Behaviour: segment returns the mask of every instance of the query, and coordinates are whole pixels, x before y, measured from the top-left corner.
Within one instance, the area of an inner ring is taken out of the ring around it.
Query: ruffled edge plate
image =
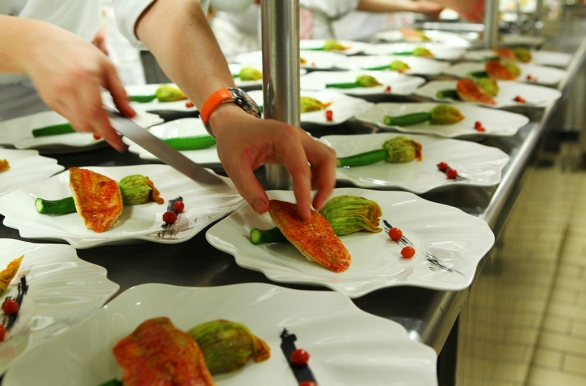
[[[509,156],[499,149],[474,142],[423,135],[399,133],[379,133],[375,134],[362,134],[349,136],[339,135],[324,136],[319,139],[335,149],[338,157],[346,157],[382,148],[382,144],[389,139],[397,137],[405,137],[418,142],[422,145],[422,160],[403,163],[389,163],[382,161],[370,165],[351,167],[341,167],[337,169],[337,179],[351,183],[356,186],[365,188],[386,189],[401,189],[420,194],[439,188],[447,188],[457,185],[484,186],[492,186],[500,183],[502,170],[509,161]],[[446,162],[450,167],[458,171],[458,179],[448,179],[443,172],[439,171],[437,165],[441,162]]]
[[[3,295],[15,296],[17,292],[17,281],[24,274],[30,289],[24,298],[17,322],[0,345],[0,373],[5,370],[32,348],[50,339],[56,338],[67,331],[99,309],[120,287],[108,279],[106,269],[79,259],[75,249],[67,245],[45,244],[35,244],[13,239],[0,239],[0,266],[4,267],[15,258],[24,255],[19,271],[7,290]]]
[[[434,135],[451,138],[469,136],[511,136],[516,134],[520,128],[529,123],[529,119],[524,115],[510,112],[492,109],[465,103],[453,103],[466,118],[462,121],[449,125],[433,125],[428,122],[404,127],[384,124],[384,116],[397,116],[419,112],[428,112],[441,103],[396,103],[378,103],[370,109],[356,116],[357,120],[377,125],[380,129],[399,131],[405,133],[414,133]],[[475,129],[475,124],[478,120],[485,130],[481,132]]]
[[[410,339],[405,329],[396,322],[366,313],[357,307],[345,295],[327,291],[304,291],[257,283],[248,283],[215,287],[199,288],[152,284],[139,285],[126,291],[77,326],[56,338],[52,344],[44,344],[26,354],[6,374],[3,381],[4,386],[74,383],[80,385],[97,385],[119,376],[120,371],[111,351],[116,342],[133,331],[142,321],[155,317],[168,316],[177,328],[184,330],[203,322],[219,319],[225,319],[244,324],[256,335],[267,342],[271,349],[271,358],[259,363],[250,363],[239,371],[214,377],[214,382],[219,386],[250,385],[256,384],[294,386],[298,384],[280,347],[280,333],[285,329],[296,336],[296,346],[307,350],[311,356],[310,367],[317,381],[324,385],[352,386],[381,384],[398,386],[406,384],[432,386],[437,385],[436,365],[437,357],[433,349]]]
[[[81,217],[76,213],[57,216],[42,215],[37,212],[34,202],[37,196],[48,200],[55,200],[71,196],[69,185],[69,172],[65,171],[42,182],[31,184],[0,197],[0,212],[5,216],[4,225],[19,230],[20,237],[53,240],[64,240],[76,248],[81,249],[104,245],[117,245],[148,241],[167,244],[184,242],[190,239],[212,222],[234,211],[243,204],[243,200],[228,178],[221,177],[227,184],[212,187],[200,184],[167,165],[139,165],[135,166],[105,167],[88,167],[86,168],[119,181],[124,175],[141,174],[149,177],[160,191],[166,203],[162,205],[153,202],[141,205],[126,206],[119,220],[110,228],[104,232],[98,233],[86,228]],[[173,227],[163,228],[162,214],[167,211],[167,202],[180,196],[184,199],[185,209]]]
[[[425,83],[425,79],[422,78],[390,71],[316,71],[300,77],[300,87],[302,91],[315,91],[334,90],[345,94],[354,95],[377,95],[386,94],[409,95],[416,91],[417,87]],[[358,87],[349,89],[337,88],[326,88],[326,84],[333,83],[345,83],[354,82],[357,76],[362,74],[370,75],[376,78],[382,85],[373,87]]]
[[[352,263],[345,272],[335,273],[307,259],[290,243],[277,243],[254,245],[248,240],[251,228],[268,229],[274,227],[274,223],[268,214],[259,215],[246,205],[210,228],[205,237],[212,246],[234,256],[237,264],[241,267],[262,272],[273,282],[298,283],[324,286],[342,293],[352,298],[356,298],[381,288],[397,286],[414,286],[439,290],[462,290],[470,285],[479,261],[491,248],[494,242],[494,235],[484,220],[467,214],[459,209],[425,200],[412,193],[404,192],[379,191],[356,188],[334,189],[332,196],[349,195],[364,197],[378,203],[382,209],[381,219],[403,230],[403,235],[409,239],[417,252],[414,258],[404,260],[400,253],[402,246],[392,241],[384,231],[376,234],[360,232],[344,236],[340,238],[352,256]],[[292,191],[268,191],[269,198],[295,202]]]
[[[456,90],[456,80],[435,80],[427,83],[415,91],[415,94],[421,96],[442,102],[454,102],[475,104],[487,107],[498,108],[514,106],[539,107],[545,107],[553,103],[563,95],[559,90],[547,87],[513,81],[502,82],[498,82],[500,90],[498,95],[494,99],[497,104],[493,106],[478,102],[468,102],[456,101],[450,98],[437,98],[437,92],[444,90]],[[514,100],[518,96],[524,98],[526,103],[518,102]]]
[[[40,156],[37,150],[26,150],[0,149],[0,159],[5,159],[9,162],[10,170],[0,173],[0,196],[20,188],[30,183],[42,180],[64,170],[63,166],[58,164],[56,159]]]
[[[301,122],[310,122],[316,124],[327,126],[340,124],[357,115],[366,111],[371,108],[374,104],[363,99],[352,97],[336,91],[328,90],[326,91],[301,91],[301,96],[313,97],[325,103],[331,103],[326,109],[318,111],[306,112],[300,114],[300,118]],[[252,91],[248,93],[255,101],[261,105],[263,104],[263,91]],[[328,120],[326,115],[326,111],[332,111],[332,119]]]

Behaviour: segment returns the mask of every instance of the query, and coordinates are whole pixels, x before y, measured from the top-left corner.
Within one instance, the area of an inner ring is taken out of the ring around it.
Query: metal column
[[[485,15],[484,19],[485,23],[484,36],[484,47],[488,49],[493,49],[497,47],[498,43],[498,35],[499,31],[498,27],[499,19],[499,0],[486,0],[485,5]]]
[[[263,84],[264,114],[265,118],[272,118],[296,126],[300,126],[300,93],[299,76],[300,68],[299,45],[299,0],[262,0],[261,5],[261,22],[263,62]],[[291,189],[291,177],[284,166],[266,165],[266,189]]]

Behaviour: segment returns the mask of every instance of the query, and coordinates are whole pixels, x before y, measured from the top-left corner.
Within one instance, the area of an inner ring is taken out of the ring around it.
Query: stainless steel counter
[[[139,284],[156,282],[184,286],[215,286],[246,282],[271,282],[261,273],[241,268],[235,262],[233,257],[210,246],[205,239],[205,229],[191,240],[178,244],[137,243],[133,245],[92,248],[78,251],[78,256],[84,260],[103,266],[108,270],[108,277],[120,285],[120,292]],[[477,140],[482,144],[499,148],[510,155],[510,162],[504,170],[502,181],[498,187],[483,188],[473,187],[459,187],[423,194],[423,198],[436,202],[455,206],[470,214],[484,218],[498,236],[515,199],[517,186],[525,168],[538,146],[540,139],[548,129],[548,124],[562,100],[547,109],[522,108],[510,110],[525,114],[532,120],[514,136],[506,138],[489,137]],[[411,287],[393,287],[379,290],[354,300],[355,304],[365,311],[399,322],[407,329],[412,339],[420,341],[440,352],[467,298],[468,290],[453,292],[440,291]],[[103,148],[85,153],[53,155],[66,168],[73,166],[112,166],[150,163],[129,152],[121,154],[110,148]],[[582,65],[586,56],[586,40],[580,46],[559,88],[566,98],[570,82]],[[343,133],[348,134],[369,132],[374,129],[353,122],[327,129],[327,134]],[[18,231],[0,225],[0,237],[20,239]],[[303,285],[277,284],[292,288],[328,291],[328,289]],[[326,134],[320,127],[305,127],[316,136]],[[265,176],[261,169],[257,174],[262,182]],[[478,273],[483,269],[485,259],[478,265]],[[339,183],[339,187],[347,186]]]

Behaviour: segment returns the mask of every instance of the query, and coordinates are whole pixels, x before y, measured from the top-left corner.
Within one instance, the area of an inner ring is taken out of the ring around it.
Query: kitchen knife
[[[222,184],[226,183],[222,179],[191,160],[169,145],[130,119],[125,117],[117,111],[107,106],[102,106],[109,114],[110,121],[114,129],[157,157],[162,161],[194,180],[201,183],[208,184]]]

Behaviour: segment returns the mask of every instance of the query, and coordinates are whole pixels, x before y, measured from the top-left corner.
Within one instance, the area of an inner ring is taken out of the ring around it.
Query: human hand
[[[106,43],[106,24],[102,23],[100,28],[97,33],[96,33],[92,42],[96,47],[100,49],[105,55],[109,54]]]
[[[131,117],[137,114],[129,105],[125,90],[113,64],[96,46],[69,32],[54,26],[45,26],[29,46],[25,68],[41,98],[51,109],[68,119],[74,129],[80,132],[91,132],[103,138],[118,151],[124,151],[126,147],[119,135],[111,126],[106,112],[102,107],[101,91],[103,87],[109,91],[117,108],[124,116]]]
[[[433,0],[436,2],[452,9],[458,13],[461,17],[467,20],[476,23],[481,23],[484,19],[484,14],[485,0]]]
[[[422,14],[428,17],[433,20],[439,19],[439,16],[444,7],[436,3],[434,3],[429,1],[422,0],[413,2],[415,7],[414,12]]]
[[[254,175],[253,171],[263,164],[285,165],[292,178],[293,188],[300,215],[305,220],[310,220],[311,188],[318,189],[312,203],[316,211],[324,204],[335,185],[336,154],[334,150],[315,140],[301,129],[278,121],[258,119],[248,114],[233,104],[223,104],[211,115],[210,122],[217,140],[218,155],[226,172],[241,195],[257,213],[265,213],[269,208],[268,196]]]

